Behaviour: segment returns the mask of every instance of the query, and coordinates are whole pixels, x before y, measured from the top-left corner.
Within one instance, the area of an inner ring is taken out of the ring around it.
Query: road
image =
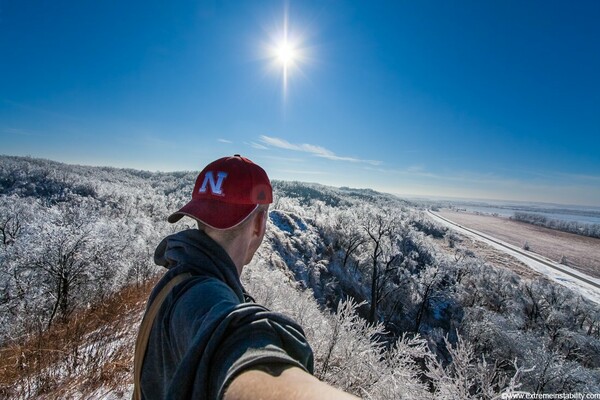
[[[480,232],[458,224],[439,215],[429,210],[427,212],[430,217],[439,223],[463,234],[486,243],[515,257],[534,270],[593,301],[600,304],[600,279],[592,277],[543,257],[539,255],[525,250]]]

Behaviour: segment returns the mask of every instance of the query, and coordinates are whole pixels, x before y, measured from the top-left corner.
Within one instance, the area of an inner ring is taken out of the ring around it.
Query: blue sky
[[[240,152],[262,165],[272,178],[317,182],[337,186],[366,187],[402,195],[447,196],[600,205],[600,23],[600,1],[455,1],[344,2],[339,1],[187,1],[169,2],[147,1],[0,1],[0,154],[28,155],[72,163],[119,166],[153,170],[198,170],[217,157]],[[298,56],[288,70],[284,92],[282,65],[273,60],[272,49],[283,36],[284,24]]]

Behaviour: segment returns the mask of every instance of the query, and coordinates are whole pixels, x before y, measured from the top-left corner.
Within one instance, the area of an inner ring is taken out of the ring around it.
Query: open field
[[[514,245],[521,247],[527,242],[530,250],[553,260],[560,261],[562,257],[566,257],[566,265],[592,276],[600,278],[600,239],[586,237],[554,230],[525,223],[515,221],[505,218],[453,211],[442,209],[438,214],[463,226],[474,229]]]
[[[521,261],[503,251],[493,247],[486,243],[471,237],[457,233],[457,245],[450,247],[448,243],[445,239],[434,239],[436,248],[458,261],[464,256],[466,250],[473,253],[476,257],[496,267],[502,267],[512,271],[524,278],[530,279],[543,277],[543,275],[530,268]]]

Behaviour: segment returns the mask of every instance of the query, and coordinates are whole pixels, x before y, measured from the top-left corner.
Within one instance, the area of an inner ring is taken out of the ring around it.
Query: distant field
[[[566,257],[568,266],[572,267],[592,276],[600,278],[600,239],[581,236],[511,220],[507,218],[473,214],[465,212],[458,212],[444,209],[437,213],[450,220],[466,227],[474,229],[509,243],[521,247],[527,241],[529,245],[529,250],[556,261],[560,261],[562,255]]]

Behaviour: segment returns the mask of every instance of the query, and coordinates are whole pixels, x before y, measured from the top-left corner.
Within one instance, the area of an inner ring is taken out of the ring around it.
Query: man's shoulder
[[[226,298],[230,297],[237,302],[239,302],[235,292],[231,287],[221,280],[217,278],[208,276],[191,276],[181,289],[181,296],[190,297],[196,297],[200,296],[207,299],[204,300],[211,300],[213,297],[217,299]]]
[[[177,287],[173,296],[172,303],[173,311],[177,310],[186,314],[201,314],[206,313],[218,305],[219,308],[235,306],[240,303],[240,301],[234,290],[224,282],[214,277],[200,276],[192,276]]]
[[[168,330],[168,336],[177,343],[181,342],[178,348],[184,349],[193,342],[208,337],[216,325],[240,305],[240,300],[233,290],[223,282],[215,278],[207,277],[192,277],[182,284],[173,295],[171,303],[164,309],[162,318],[167,322]]]

